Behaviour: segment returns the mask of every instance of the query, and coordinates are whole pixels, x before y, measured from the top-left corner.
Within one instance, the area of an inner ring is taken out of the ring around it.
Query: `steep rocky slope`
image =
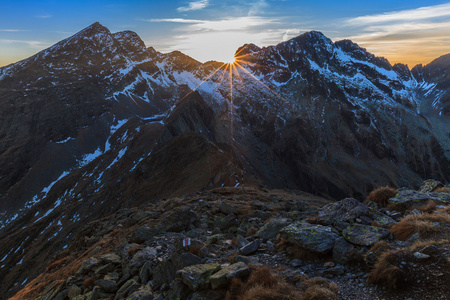
[[[50,258],[71,243],[80,231],[80,225],[123,209],[216,187],[249,185],[301,190],[335,200],[351,196],[361,200],[375,187],[383,185],[418,187],[423,179],[432,177],[447,183],[449,175],[450,140],[446,99],[448,71],[445,56],[427,66],[410,69],[402,65],[391,66],[387,60],[376,57],[350,41],[333,42],[318,32],[309,32],[279,45],[263,48],[246,44],[237,51],[235,65],[212,62],[202,64],[179,52],[163,54],[145,46],[134,32],[112,33],[97,22],[71,37],[25,60],[0,69],[0,224],[1,290],[13,293],[26,278],[25,267],[32,278],[40,274]]]
[[[309,194],[251,188],[222,188],[146,204],[140,208],[122,209],[116,213],[86,224],[68,247],[53,257],[41,274],[32,281],[30,276],[22,282],[23,289],[11,299],[265,299],[264,294],[279,299],[360,299],[446,299],[449,293],[450,239],[450,194],[438,191],[436,182],[423,185],[420,191],[403,190],[389,200],[391,208],[387,209],[375,202],[361,203],[350,197],[335,203]],[[404,220],[417,219],[427,226],[427,230],[404,228]],[[432,205],[424,205],[413,200],[421,195],[435,199]],[[393,206],[399,208],[398,202],[405,203],[402,211],[394,211]],[[378,201],[380,196],[373,196],[372,200]]]

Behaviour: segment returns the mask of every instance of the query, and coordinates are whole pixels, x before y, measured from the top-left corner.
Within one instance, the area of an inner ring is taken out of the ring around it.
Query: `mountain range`
[[[250,187],[299,190],[332,200],[350,197],[362,200],[376,187],[387,185],[398,187],[416,188],[428,177],[448,183],[450,176],[450,53],[424,66],[391,65],[388,60],[376,56],[349,40],[334,42],[319,32],[311,31],[277,45],[261,48],[252,44],[245,44],[235,52],[236,63],[228,64],[213,61],[201,63],[177,51],[165,54],[145,45],[136,33],[129,31],[113,33],[99,23],[95,23],[76,34],[31,57],[0,69],[0,289],[9,297],[43,271],[50,258],[67,247],[81,231],[80,224],[129,208],[155,201],[219,187]]]

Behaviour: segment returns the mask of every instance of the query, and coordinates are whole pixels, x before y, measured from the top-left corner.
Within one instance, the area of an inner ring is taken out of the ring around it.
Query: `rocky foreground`
[[[133,209],[123,209],[114,214],[86,224],[74,241],[48,264],[44,272],[25,286],[12,299],[242,299],[447,299],[450,294],[450,188],[431,180],[425,182],[418,191],[402,189],[380,188],[371,193],[365,203],[349,198],[334,202],[304,193],[252,188],[221,188],[177,198],[163,200]]]

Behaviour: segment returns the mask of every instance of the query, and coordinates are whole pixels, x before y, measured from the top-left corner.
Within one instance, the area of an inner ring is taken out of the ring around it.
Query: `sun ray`
[[[192,90],[184,96],[174,104],[168,109],[168,112],[173,110],[179,103],[185,99],[191,94],[198,89],[201,85],[207,81],[222,68],[222,67],[227,65],[228,64],[224,63],[212,73],[200,83]]]
[[[268,86],[265,84],[250,72],[241,65],[240,63],[236,62],[234,63],[239,67],[245,72],[262,85],[266,88],[272,93],[279,98],[284,102],[290,106],[291,108],[293,107],[292,104],[283,97],[274,91]]]

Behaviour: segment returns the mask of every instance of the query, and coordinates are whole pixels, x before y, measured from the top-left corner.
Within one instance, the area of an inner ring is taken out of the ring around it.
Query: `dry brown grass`
[[[284,299],[288,300],[301,299],[301,292],[295,288],[295,286],[289,284],[280,276],[274,271],[265,266],[266,267],[255,268],[251,268],[252,270],[250,277],[245,283],[238,279],[233,279],[230,287],[225,298],[231,300],[269,300]]]
[[[371,201],[377,203],[378,203],[383,206],[385,206],[388,204],[388,200],[391,198],[395,197],[397,193],[397,189],[395,189],[387,186],[385,187],[381,187],[374,190],[370,193],[366,199],[366,202]]]
[[[391,290],[397,288],[399,281],[403,275],[403,271],[392,263],[397,259],[399,251],[394,252],[388,251],[383,253],[376,263],[374,267],[369,274],[368,278],[368,282],[381,285]]]
[[[93,288],[94,284],[97,279],[96,277],[92,276],[90,277],[88,277],[84,279],[82,284],[84,288],[89,290]]]
[[[68,264],[67,263],[73,260],[75,258],[72,256],[68,256],[50,263],[47,267],[46,270],[46,272],[50,272],[54,270],[59,269],[64,266]]]
[[[437,189],[432,192],[443,193],[450,193],[450,188],[446,187],[441,187]]]
[[[390,231],[396,238],[403,241],[409,239],[414,233],[418,232],[420,238],[425,239],[432,238],[436,238],[440,234],[448,234],[445,229],[440,226],[434,225],[433,222],[438,222],[441,224],[450,224],[450,215],[446,214],[434,214],[410,215],[405,217],[391,227]]]
[[[427,204],[422,206],[421,206],[415,208],[424,213],[431,213],[435,211],[437,206],[437,204],[432,200],[430,200]]]
[[[450,214],[450,205],[448,206],[444,207],[446,208],[438,209],[437,212],[445,214]]]
[[[253,226],[249,228],[246,233],[245,236],[248,237],[255,235],[258,230],[258,228],[257,228]]]

